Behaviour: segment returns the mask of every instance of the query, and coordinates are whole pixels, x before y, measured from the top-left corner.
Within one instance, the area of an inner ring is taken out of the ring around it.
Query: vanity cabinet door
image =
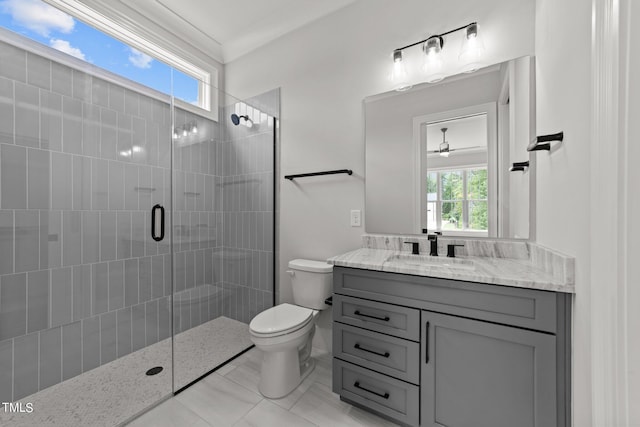
[[[421,312],[422,337],[421,344],[421,425],[433,427],[556,427],[556,337],[553,335],[426,311]]]

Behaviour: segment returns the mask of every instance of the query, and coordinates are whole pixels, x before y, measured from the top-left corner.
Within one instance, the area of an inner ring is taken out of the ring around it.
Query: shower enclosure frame
[[[44,46],[39,43],[14,34],[0,27],[0,41],[25,51],[25,55],[36,55],[54,63],[60,64],[71,69],[70,72],[88,75],[90,79],[98,79],[110,84],[120,86],[125,90],[130,90],[142,96],[148,97],[167,104],[170,110],[171,124],[175,124],[176,108],[173,95],[166,95],[138,84],[133,84],[125,78]],[[169,275],[164,280],[170,282],[164,286],[169,288],[168,299],[170,307],[169,322],[171,345],[171,388],[164,397],[155,403],[181,392],[188,387],[253,347],[249,347],[215,367],[183,387],[176,389],[175,370],[175,338],[177,334],[174,315],[176,290],[175,275],[176,250],[175,233],[175,198],[174,192],[176,164],[176,146],[170,135],[165,135],[166,139],[170,141],[169,158],[170,166],[168,173],[168,200],[163,200],[163,206],[172,213],[165,218],[169,229],[164,238],[169,237],[169,252],[163,255],[168,256],[170,264]],[[276,305],[277,281],[278,276],[277,263],[279,255],[278,248],[278,236],[277,232],[279,213],[278,199],[279,145],[279,113],[269,118],[272,124],[272,132],[271,149],[273,154],[271,167],[272,173],[271,185],[273,190],[271,201],[272,215],[271,228],[272,240],[271,249],[272,253],[270,282],[271,280],[271,306]],[[216,124],[221,127],[225,126],[227,116],[223,116]],[[220,93],[219,89],[214,88],[216,97]],[[124,357],[117,354],[114,361]],[[84,375],[85,371],[81,370],[78,376]],[[150,208],[146,215],[153,214]],[[137,352],[132,348],[129,354]],[[157,144],[162,144],[161,136]],[[52,209],[50,200],[48,210]],[[83,152],[77,156],[86,156]],[[151,227],[145,231],[151,233]],[[98,262],[106,263],[98,258]],[[48,149],[50,154],[55,151]],[[62,378],[61,383],[68,378]],[[14,97],[14,110],[16,101]],[[147,348],[146,344],[141,348]],[[59,115],[63,114],[61,109]]]
[[[278,249],[278,236],[277,232],[278,212],[277,198],[278,192],[278,161],[279,155],[278,151],[279,131],[279,118],[275,116],[271,117],[273,130],[272,141],[273,158],[272,162],[273,174],[272,182],[273,190],[272,204],[273,208],[272,229],[273,237],[272,250],[274,254],[272,264],[272,278],[273,288],[271,305],[275,307],[277,300],[277,281]],[[185,385],[172,392],[174,396],[179,394],[186,390],[190,387],[255,347],[255,345],[252,345],[236,354]],[[172,315],[172,325],[174,318]],[[232,123],[237,126],[236,122]],[[171,374],[175,375],[175,371]],[[175,380],[174,382],[174,390],[175,388]],[[174,348],[172,345],[172,352]]]

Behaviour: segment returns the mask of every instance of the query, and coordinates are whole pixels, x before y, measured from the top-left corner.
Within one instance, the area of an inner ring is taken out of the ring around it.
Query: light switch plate
[[[351,210],[350,219],[350,225],[353,227],[360,227],[361,225],[361,210]]]

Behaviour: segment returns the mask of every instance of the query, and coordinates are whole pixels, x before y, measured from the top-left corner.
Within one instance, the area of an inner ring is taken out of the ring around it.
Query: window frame
[[[413,130],[412,134],[414,158],[413,171],[414,178],[413,183],[413,213],[414,230],[416,234],[428,232],[427,221],[427,211],[426,198],[422,196],[426,193],[426,179],[428,168],[426,157],[428,153],[426,137],[426,125],[434,123],[482,114],[487,114],[487,158],[488,180],[488,215],[489,229],[488,233],[479,234],[475,232],[447,231],[443,234],[477,236],[497,237],[498,215],[498,172],[497,125],[497,102],[491,102],[487,103],[413,117]]]
[[[162,62],[195,79],[198,83],[198,106],[174,97],[173,94],[167,94],[173,101],[175,106],[218,122],[218,108],[219,98],[217,89],[218,85],[218,70],[214,68],[210,71],[205,70],[180,56],[118,23],[77,0],[43,0],[43,1],[102,32]]]
[[[434,203],[436,207],[436,231],[446,231],[447,234],[455,234],[464,235],[471,234],[475,236],[488,236],[490,224],[487,222],[487,230],[477,230],[469,228],[470,209],[470,202],[486,202],[489,210],[489,206],[488,193],[486,199],[469,199],[468,186],[469,172],[476,170],[486,170],[488,179],[488,166],[484,164],[470,165],[462,167],[448,168],[430,169],[427,178],[429,174],[436,174],[436,200],[428,200],[427,193],[421,196],[425,198],[427,207],[430,203]],[[443,230],[442,225],[442,207],[444,203],[452,203],[462,202],[462,216],[463,228],[454,230]],[[444,199],[442,191],[442,174],[447,173],[456,173],[461,171],[462,181],[463,195],[462,199]]]

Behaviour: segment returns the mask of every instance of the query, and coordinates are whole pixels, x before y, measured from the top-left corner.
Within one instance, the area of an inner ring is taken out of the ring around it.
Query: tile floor
[[[150,406],[172,393],[172,346],[171,339],[166,339],[92,370],[21,399],[22,403],[33,403],[33,413],[11,413],[0,410],[0,427],[45,427],[52,426],[75,427],[113,427],[133,418]],[[220,317],[176,335],[173,350],[175,365],[175,384],[177,389],[189,383],[252,345],[248,325],[225,317]],[[144,371],[154,366],[164,366],[165,370],[154,376],[146,376]],[[191,425],[178,419],[176,426]]]
[[[339,400],[339,396],[331,392],[332,371],[330,354],[314,350],[313,354],[317,362],[314,371],[289,395],[281,399],[266,399],[260,395],[257,388],[261,358],[261,352],[254,348],[176,396],[165,401],[130,423],[128,427],[177,427],[258,426],[262,427],[311,426],[391,426],[395,424]]]

